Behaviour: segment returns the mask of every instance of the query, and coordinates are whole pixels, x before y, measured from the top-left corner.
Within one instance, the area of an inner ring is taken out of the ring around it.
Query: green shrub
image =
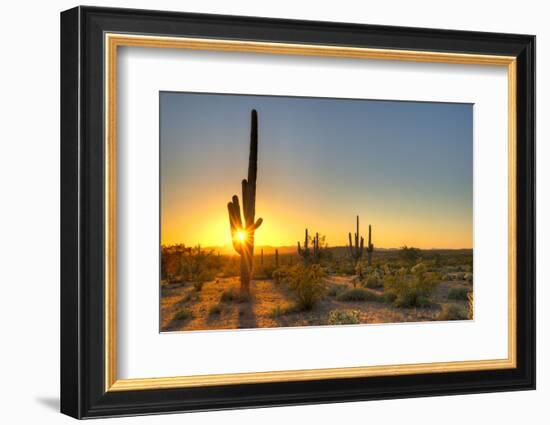
[[[402,268],[397,273],[385,276],[384,281],[384,289],[386,293],[395,295],[394,305],[398,307],[421,307],[429,304],[429,298],[433,291],[439,283],[439,277],[437,273],[427,272],[425,264],[419,263],[411,269],[412,274],[407,274],[406,269]]]
[[[337,296],[337,300],[346,302],[359,301],[380,301],[381,297],[375,293],[367,289],[361,288],[354,288],[346,291]]]
[[[289,287],[293,292],[297,303],[297,307],[302,310],[311,310],[320,300],[324,295],[326,291],[326,284],[323,278],[324,278],[325,274],[323,270],[318,264],[306,265],[299,264],[292,269],[289,278]]]
[[[288,281],[290,274],[290,270],[288,267],[280,266],[280,267],[273,270],[272,276],[275,282],[275,283],[279,284],[279,283]]]
[[[373,288],[378,288],[382,287],[383,283],[383,281],[379,278],[377,274],[373,273],[372,273],[366,278],[365,283],[365,287],[375,289]]]
[[[442,309],[438,315],[438,320],[469,320],[468,310],[465,308],[457,304],[443,304]]]
[[[453,288],[449,291],[448,295],[448,299],[453,300],[458,300],[467,301],[468,299],[469,290],[466,288]]]
[[[352,310],[334,310],[329,313],[328,322],[329,325],[341,325],[356,324],[360,323],[360,316],[358,311]]]
[[[183,321],[185,320],[192,319],[193,317],[193,313],[188,309],[182,309],[177,312],[174,317],[175,320]]]
[[[249,302],[250,300],[250,296],[248,293],[233,289],[226,291],[224,291],[221,296],[220,299],[221,302],[231,302],[242,303]]]
[[[346,290],[346,286],[343,285],[333,284],[328,287],[327,295],[331,297],[335,297],[342,293],[342,292]]]

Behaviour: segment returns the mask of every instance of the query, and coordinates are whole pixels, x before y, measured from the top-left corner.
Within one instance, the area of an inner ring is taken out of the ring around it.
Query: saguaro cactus
[[[320,259],[319,236],[318,232],[312,240],[313,246],[310,250],[309,245],[309,237],[308,230],[306,227],[305,232],[304,244],[303,249],[298,240],[297,247],[297,251],[299,255],[303,258],[304,262],[316,262]]]
[[[354,245],[352,242],[352,235],[350,231],[348,235],[349,237],[349,242],[348,251],[351,257],[356,263],[362,258],[364,246],[364,238],[360,236],[359,231],[359,216],[357,216],[356,221],[356,232],[354,235]]]
[[[374,246],[371,241],[371,225],[369,224],[368,243],[366,251],[367,251],[367,262],[368,266],[371,266],[372,260],[372,255],[374,247]]]
[[[277,269],[279,266],[279,254],[278,249],[275,249],[275,265]]]
[[[258,138],[257,111],[252,109],[251,116],[251,127],[250,148],[248,170],[248,178],[242,180],[242,200],[243,198],[242,217],[239,203],[239,199],[237,195],[233,195],[232,201],[228,203],[228,208],[230,227],[234,249],[240,255],[241,287],[241,292],[250,293],[250,285],[253,275],[254,239],[255,232],[263,222],[262,217],[255,221],[255,213],[257,166]]]
[[[363,254],[364,248],[364,238],[360,236],[359,223],[359,215],[356,218],[356,233],[354,234],[353,243],[352,240],[352,235],[350,231],[348,235],[349,239],[349,244],[348,249],[350,256],[355,262],[356,266],[361,259]],[[369,224],[368,242],[366,250],[367,252],[367,260],[368,266],[371,266],[372,260],[372,255],[374,248],[371,237],[371,225]]]

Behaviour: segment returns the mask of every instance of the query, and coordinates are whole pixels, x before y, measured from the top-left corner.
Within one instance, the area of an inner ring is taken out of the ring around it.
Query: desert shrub
[[[193,286],[195,290],[195,291],[199,292],[202,291],[203,285],[204,287],[204,282],[202,281],[195,281],[194,283],[193,281]]]
[[[381,301],[387,303],[394,303],[397,297],[394,293],[384,293],[381,297]]]
[[[323,278],[324,278],[325,274],[323,270],[318,264],[308,265],[308,266],[299,264],[292,269],[289,278],[289,287],[293,292],[297,303],[297,307],[303,310],[309,310],[313,308],[324,295],[326,291],[326,284]]]
[[[231,277],[240,276],[240,261],[238,257],[229,257],[224,263],[224,264],[221,270],[221,276],[224,277]]]
[[[346,291],[337,296],[337,300],[346,302],[361,301],[380,301],[380,296],[373,292],[367,289],[361,288],[354,288]]]
[[[273,319],[278,319],[278,318],[294,312],[297,311],[296,307],[291,305],[292,306],[286,306],[284,307],[280,305],[278,305],[273,308],[272,309],[269,314],[269,317]]]
[[[413,264],[417,262],[421,255],[421,253],[420,249],[413,247],[402,246],[398,254],[401,260],[407,263],[411,263]]]
[[[290,268],[285,266],[280,266],[280,267],[273,270],[272,276],[276,284],[277,283],[278,284],[282,282],[288,281],[290,274]]]
[[[216,305],[211,306],[208,313],[209,313],[210,316],[221,315],[221,314],[223,310],[223,306],[219,304],[214,304]]]
[[[250,296],[248,293],[244,292],[235,289],[231,289],[223,292],[220,298],[221,303],[222,302],[231,302],[242,303],[249,302],[250,300]]]
[[[275,271],[276,269],[274,265],[264,265],[262,266],[256,267],[254,270],[254,277],[258,279],[272,279]]]
[[[466,288],[453,288],[449,291],[448,295],[448,299],[453,300],[460,300],[467,301],[468,299],[469,290]]]
[[[187,309],[181,309],[175,314],[174,319],[177,320],[182,321],[190,319],[193,317],[191,310]]]
[[[200,295],[194,292],[188,292],[183,298],[182,296],[181,302],[187,302],[196,301],[200,301]]]
[[[420,263],[411,269],[412,274],[407,274],[406,269],[402,269],[398,272],[394,274],[385,276],[384,281],[384,289],[386,293],[395,295],[394,305],[398,307],[421,307],[429,304],[429,297],[440,281],[437,273],[427,272],[424,264]]]
[[[467,309],[457,304],[443,304],[442,309],[438,315],[438,320],[466,320],[469,318]]]
[[[364,282],[365,287],[370,288],[378,288],[382,286],[384,281],[380,278],[378,273],[373,272],[369,274],[365,280],[365,284]]]
[[[359,312],[354,310],[334,310],[329,313],[328,321],[327,324],[332,325],[339,325],[356,324],[360,323],[360,319]]]
[[[329,286],[327,291],[327,295],[331,297],[335,297],[342,293],[342,292],[346,290],[346,286],[343,285],[333,284]]]
[[[202,247],[198,246],[194,248],[187,248],[181,255],[181,261],[179,267],[179,274],[184,281],[196,281],[201,280],[203,281],[212,280],[215,276],[219,267],[219,259],[213,255],[213,251],[201,249]]]

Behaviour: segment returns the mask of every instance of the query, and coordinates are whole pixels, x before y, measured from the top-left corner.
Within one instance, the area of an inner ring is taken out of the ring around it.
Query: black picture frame
[[[490,33],[381,26],[153,11],[88,7],[78,7],[61,12],[61,413],[80,418],[306,404],[535,389],[535,37],[530,35]],[[512,369],[339,379],[131,391],[105,392],[104,294],[104,145],[104,32],[132,33],[287,43],[294,43],[442,52],[516,56],[517,65],[517,367]]]

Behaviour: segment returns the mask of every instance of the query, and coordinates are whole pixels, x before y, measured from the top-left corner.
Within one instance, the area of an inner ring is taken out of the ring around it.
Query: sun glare
[[[244,231],[238,231],[236,235],[237,239],[241,242],[244,242],[246,236]]]

